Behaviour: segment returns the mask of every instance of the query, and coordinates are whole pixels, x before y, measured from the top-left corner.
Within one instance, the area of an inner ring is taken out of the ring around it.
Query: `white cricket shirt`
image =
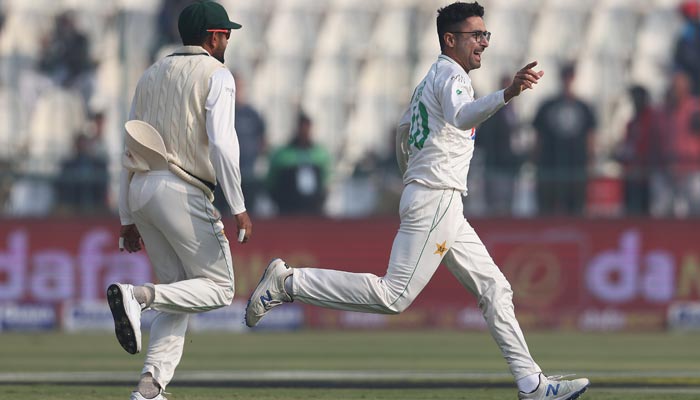
[[[475,100],[471,81],[465,70],[451,58],[442,54],[432,66],[426,76],[415,89],[409,108],[399,122],[399,132],[407,130],[408,154],[407,167],[404,174],[404,184],[416,182],[435,189],[447,189],[451,188],[461,191],[466,197],[467,191],[467,177],[473,153],[476,127],[505,105],[503,89],[489,95]]]
[[[235,81],[230,71],[224,68],[216,71],[210,79],[210,90],[205,107],[207,111],[206,128],[209,140],[209,156],[215,171],[218,183],[221,187],[233,214],[236,215],[246,211],[241,185],[241,178],[239,162],[240,158],[240,148],[237,133],[234,126],[235,108]]]

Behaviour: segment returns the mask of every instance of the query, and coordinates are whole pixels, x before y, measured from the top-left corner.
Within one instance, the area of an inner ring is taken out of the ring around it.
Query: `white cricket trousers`
[[[150,372],[161,387],[165,388],[172,378],[182,355],[189,314],[209,311],[231,304],[234,293],[234,275],[229,243],[225,235],[219,213],[201,190],[185,182],[168,171],[153,171],[134,175],[129,187],[129,205],[135,222],[144,242],[148,256],[159,284],[155,284],[155,299],[151,307],[158,312],[151,327],[149,344],[142,373]]]
[[[417,183],[411,183],[405,187],[400,203],[399,210],[401,221],[399,230],[394,240],[386,275],[382,277],[367,273],[353,273],[327,269],[299,268],[294,269],[293,288],[293,298],[301,302],[334,309],[387,314],[396,314],[406,310],[428,283],[442,261],[464,287],[475,294],[490,331],[508,364],[515,380],[542,371],[531,356],[519,324],[515,318],[511,286],[494,262],[474,230],[463,216],[463,207],[460,193],[455,190],[441,190],[431,189]]]

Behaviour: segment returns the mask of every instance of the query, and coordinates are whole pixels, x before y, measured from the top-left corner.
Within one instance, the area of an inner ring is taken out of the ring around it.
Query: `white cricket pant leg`
[[[510,284],[492,259],[487,250],[473,228],[465,219],[461,218],[460,229],[456,240],[447,254],[444,260],[445,265],[464,287],[475,294],[491,334],[499,347],[510,368],[511,372],[516,380],[529,375],[541,372],[541,368],[536,364],[531,355],[519,324],[515,317],[512,299],[513,294]]]
[[[229,243],[224,234],[220,215],[201,190],[185,182],[166,170],[134,175],[129,190],[129,203],[135,222],[144,241],[147,252],[159,284],[154,285],[155,298],[151,308],[160,311],[151,328],[149,345],[143,372],[151,372],[158,383],[165,388],[171,379],[182,354],[189,313],[203,312],[230,305],[234,294],[234,278]]]
[[[431,278],[445,255],[448,268],[465,287],[477,296],[490,330],[516,379],[542,371],[530,355],[524,336],[514,315],[510,285],[489,255],[484,245],[464,217],[461,194],[453,190],[432,190],[417,184],[410,184],[405,188],[400,205],[401,225],[393,244],[388,270],[384,277],[363,273],[352,273],[333,270],[308,268],[294,268],[293,294],[294,300],[333,309],[392,314],[405,310],[418,295]]]
[[[459,225],[454,222],[463,220],[461,194],[454,190],[434,190],[415,183],[406,186],[403,192],[399,208],[401,223],[393,244],[386,276],[381,277],[368,273],[352,273],[334,270],[310,268],[294,268],[293,296],[296,301],[335,309],[390,314],[400,313],[407,308],[423,289],[436,271],[446,251],[441,248],[449,249],[455,239]]]
[[[176,367],[179,365],[183,352],[186,331],[187,329],[189,314],[177,314],[162,312],[158,312],[152,323],[150,330],[149,344],[141,374],[151,373],[155,381],[164,389],[165,389],[173,377]]]

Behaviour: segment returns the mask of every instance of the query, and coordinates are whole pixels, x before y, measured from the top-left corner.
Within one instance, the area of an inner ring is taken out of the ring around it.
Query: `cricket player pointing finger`
[[[117,339],[124,349],[133,354],[141,350],[140,318],[142,309],[149,308],[158,311],[151,327],[149,345],[140,381],[130,399],[164,399],[163,391],[171,380],[182,355],[189,314],[209,311],[231,304],[234,293],[233,264],[228,240],[224,232],[220,214],[213,204],[213,191],[217,183],[221,186],[237,222],[239,242],[247,242],[252,233],[252,225],[244,205],[239,167],[239,146],[234,124],[235,100],[235,81],[222,59],[232,30],[242,26],[230,21],[225,9],[219,4],[209,1],[198,1],[184,8],[179,17],[178,28],[184,45],[150,67],[141,78],[136,88],[126,132],[120,200],[121,242],[125,251],[139,251],[144,244],[159,284],[137,286],[119,283],[111,284],[106,293],[114,319]]]
[[[395,314],[404,311],[422,291],[440,264],[444,263],[464,287],[475,295],[491,333],[506,360],[518,386],[520,399],[538,399],[559,400],[576,398],[585,391],[589,383],[586,378],[566,381],[544,376],[531,355],[514,313],[511,287],[464,216],[461,197],[467,193],[467,176],[473,152],[476,128],[513,98],[534,87],[544,74],[533,70],[537,62],[530,63],[517,72],[508,87],[476,100],[468,72],[480,67],[491,36],[483,21],[484,9],[477,3],[462,3],[458,2],[438,10],[437,29],[442,52],[425,77],[415,89],[408,109],[399,122],[397,139],[397,152],[405,186],[399,206],[400,226],[394,241],[386,274],[382,277],[373,275],[312,268],[292,268],[279,258],[271,262],[250,298],[246,311],[246,323],[252,327],[273,307],[293,300],[329,308],[374,313]]]

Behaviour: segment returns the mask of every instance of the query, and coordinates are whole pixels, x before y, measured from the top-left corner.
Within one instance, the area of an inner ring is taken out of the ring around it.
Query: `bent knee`
[[[383,304],[379,305],[380,309],[379,312],[383,314],[392,315],[396,315],[401,313],[408,309],[414,299],[403,298],[399,298],[399,299],[390,303]]]
[[[232,303],[234,296],[234,289],[232,286],[223,290],[223,300],[224,306],[228,306]]]
[[[391,315],[395,315],[399,314],[404,311],[402,310],[404,309],[400,309],[393,306],[383,305],[377,305],[376,309],[375,307],[375,312],[379,314]]]
[[[218,291],[218,302],[220,307],[230,306],[233,300],[235,291],[234,289],[233,282],[230,281],[225,284],[220,284]]]
[[[404,312],[413,302],[420,291],[411,290],[402,282],[397,282],[389,280],[385,277],[382,277],[380,283],[379,289],[375,293],[375,299],[379,304],[376,305],[379,310],[377,311],[383,314],[395,315]]]
[[[399,314],[405,310],[392,306],[386,305],[382,305],[378,308],[377,312],[382,314],[389,315],[395,315]]]

